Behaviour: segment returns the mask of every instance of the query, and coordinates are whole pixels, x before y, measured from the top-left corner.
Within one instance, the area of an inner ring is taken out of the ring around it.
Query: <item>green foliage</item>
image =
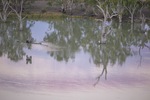
[[[21,0],[8,0],[10,1],[12,5],[16,6],[20,5]],[[24,0],[24,5],[29,5],[35,2],[35,0]]]
[[[123,4],[126,6],[132,6],[138,3],[139,0],[124,0]]]
[[[84,2],[90,5],[96,5],[97,3],[97,1],[95,0],[85,0]]]
[[[63,0],[48,0],[48,5],[50,6],[57,5],[61,5],[63,2]]]

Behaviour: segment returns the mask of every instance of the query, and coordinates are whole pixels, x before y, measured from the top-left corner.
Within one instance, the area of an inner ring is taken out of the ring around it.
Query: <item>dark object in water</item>
[[[30,63],[31,65],[32,63],[32,56],[30,56],[26,55],[26,64]]]
[[[41,42],[37,43],[32,41],[33,40],[26,40],[26,43],[29,44],[43,44]]]
[[[26,40],[26,43],[32,43],[32,41],[28,40]]]

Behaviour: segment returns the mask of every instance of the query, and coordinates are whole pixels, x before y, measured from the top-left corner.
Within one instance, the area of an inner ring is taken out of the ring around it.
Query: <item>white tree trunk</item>
[[[72,14],[73,6],[73,4],[74,0],[69,0],[68,3],[70,14]]]
[[[113,17],[119,15],[117,14],[116,14],[109,10],[112,9],[107,6],[109,5],[105,5],[103,8],[103,5],[98,1],[97,1],[99,5],[96,6],[99,8],[100,12],[102,12],[104,19],[103,19],[105,23],[108,19],[112,19]]]
[[[20,16],[19,23],[19,29],[22,30],[23,30],[23,20]]]
[[[129,12],[131,16],[131,22],[133,25],[134,21],[134,15],[136,10],[138,6],[136,3],[132,6],[126,7],[125,7]]]
[[[23,30],[23,20],[25,17],[23,19],[22,15],[23,7],[24,0],[21,0],[20,3],[20,9],[21,10],[17,11],[18,10],[9,5],[11,9],[15,12],[18,18],[20,24],[19,28],[21,29],[19,30]]]
[[[7,18],[5,14],[4,13],[0,13],[0,17],[3,22],[6,22]]]
[[[119,19],[119,23],[122,23],[122,15],[120,14],[118,15]]]

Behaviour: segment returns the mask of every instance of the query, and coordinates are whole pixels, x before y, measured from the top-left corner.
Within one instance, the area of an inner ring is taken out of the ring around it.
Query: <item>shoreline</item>
[[[96,20],[97,21],[101,21],[103,20],[103,16],[102,14],[96,15],[95,14],[84,11],[80,8],[73,9],[71,14],[68,10],[66,13],[64,13],[61,11],[61,7],[59,6],[49,6],[48,3],[50,1],[46,0],[34,0],[36,1],[29,6],[31,7],[26,7],[23,12],[22,15],[27,18],[32,19],[47,19],[52,18],[50,19],[64,18],[68,17],[73,18],[91,18]],[[145,15],[146,21],[144,21],[150,23],[150,9],[146,8],[144,8],[143,13]],[[134,22],[137,23],[135,22],[140,22],[142,21],[139,15],[139,13],[138,11],[136,15],[135,13]],[[130,22],[130,15],[124,15],[122,21],[125,22]],[[15,17],[16,15],[12,13],[8,19],[18,19]],[[117,18],[116,16],[111,19],[117,21],[118,21],[118,16]]]
[[[72,15],[64,14],[60,12],[47,12],[45,13],[36,12],[32,13],[23,13],[23,15],[25,18],[32,19],[36,19],[34,20],[41,19],[50,19],[48,18],[52,19],[56,19],[67,18],[67,17],[72,18],[78,18],[89,19],[93,19],[97,21],[98,22],[102,22],[103,20],[103,18],[98,18],[97,16],[91,17],[92,16],[88,16],[84,15],[86,16],[80,15]],[[134,19],[134,23],[140,23],[141,21],[140,17],[135,17]],[[122,23],[125,22],[130,22],[130,18],[127,17],[123,19]],[[12,14],[10,15],[11,17],[7,19],[16,19],[15,14]],[[144,21],[149,23],[150,22],[150,18],[146,18],[146,21]],[[119,20],[115,17],[116,18],[112,18],[112,20],[118,21]]]

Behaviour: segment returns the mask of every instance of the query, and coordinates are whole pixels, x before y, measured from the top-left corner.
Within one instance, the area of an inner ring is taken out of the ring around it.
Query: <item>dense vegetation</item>
[[[131,19],[131,23],[133,23],[135,18],[135,15],[138,15],[138,19],[139,19],[143,22],[147,21],[146,20],[145,13],[143,13],[143,9],[149,9],[150,4],[150,0],[42,0],[48,3],[45,5],[49,7],[42,9],[42,11],[43,12],[39,11],[41,13],[50,12],[52,10],[48,9],[49,8],[55,8],[55,7],[59,8],[59,11],[65,14],[74,15],[90,16],[94,16],[100,18],[100,17],[103,18],[103,21],[111,20],[114,17],[119,19],[117,20],[121,23],[123,18],[129,18]],[[39,0],[0,0],[0,19],[4,22],[6,22],[10,14],[15,14],[17,17],[20,23],[20,29],[22,29],[22,21],[25,17],[22,16],[26,14],[27,10],[25,9],[29,9],[28,12],[32,12],[32,4],[33,4],[38,1],[41,1]]]
[[[49,5],[52,6],[57,5],[61,6],[63,14],[64,13],[68,13],[73,14],[75,9],[80,9],[85,14],[89,16],[98,16],[103,15],[104,19],[105,20],[106,20],[115,16],[119,18],[119,22],[122,22],[122,17],[125,15],[130,15],[131,17],[131,23],[133,23],[133,20],[135,12],[139,13],[141,17],[143,15],[142,12],[142,10],[150,5],[150,1],[148,0],[49,0]]]

